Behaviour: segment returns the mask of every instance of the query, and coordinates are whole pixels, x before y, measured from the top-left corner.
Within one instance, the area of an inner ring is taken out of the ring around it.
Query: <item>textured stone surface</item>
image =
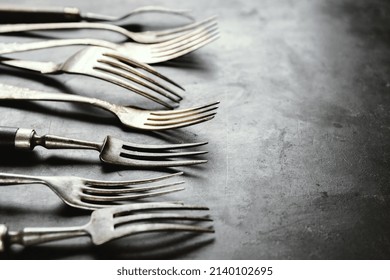
[[[222,101],[217,117],[213,121],[198,126],[165,133],[142,133],[122,130],[110,116],[99,111],[89,111],[89,107],[49,103],[0,104],[1,125],[33,127],[41,134],[50,133],[85,139],[102,139],[109,134],[141,143],[173,143],[187,141],[209,141],[208,165],[184,168],[187,191],[165,198],[210,206],[216,230],[214,237],[177,234],[138,236],[115,242],[99,248],[91,248],[87,239],[52,244],[10,253],[7,258],[111,259],[132,258],[226,259],[388,259],[390,255],[389,199],[390,109],[389,45],[390,7],[387,1],[356,0],[244,1],[188,1],[181,3],[169,0],[152,2],[171,7],[190,8],[198,19],[217,14],[219,18],[221,37],[218,41],[174,63],[156,66],[161,72],[172,77],[187,89],[186,97],[181,106],[185,107],[214,100]],[[56,226],[80,224],[87,220],[88,213],[76,211],[64,206],[49,189],[36,185],[2,187],[0,198],[0,220],[12,229],[28,226]],[[2,155],[0,163],[1,172],[56,175],[65,174],[108,179],[141,178],[162,173],[153,171],[115,170],[101,166],[94,152],[50,151],[37,148],[33,156]],[[153,104],[121,89],[92,78],[68,75],[42,77],[0,67],[0,82],[50,91],[61,91],[99,97],[116,103],[153,107]],[[124,10],[139,6],[145,2],[120,0],[85,2],[73,1],[35,1],[34,5],[72,5],[90,11],[121,14]],[[14,55],[18,57],[58,60],[79,48],[68,48]],[[98,36],[120,41],[123,37],[106,32],[83,31],[75,33],[79,36]],[[41,40],[37,37],[0,36],[2,42]],[[71,37],[74,33],[60,32],[41,34]],[[157,22],[157,17],[138,17],[131,21],[143,20]]]

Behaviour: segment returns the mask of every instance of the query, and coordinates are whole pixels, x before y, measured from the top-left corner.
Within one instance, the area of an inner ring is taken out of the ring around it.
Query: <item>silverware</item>
[[[198,215],[177,213],[180,211],[192,211],[209,210],[207,207],[187,205],[176,203],[148,203],[130,204],[95,210],[91,215],[90,221],[86,224],[81,226],[67,227],[59,227],[25,228],[19,231],[9,231],[5,225],[0,225],[0,250],[15,244],[19,244],[23,246],[27,246],[78,237],[86,236],[90,237],[94,245],[100,245],[116,239],[137,234],[151,232],[178,231],[204,233],[213,233],[214,229],[209,226],[205,226],[189,224],[188,222],[210,222],[212,221],[208,215]]]
[[[84,13],[79,9],[75,7],[40,7],[34,6],[34,7],[22,5],[0,4],[0,23],[17,23],[60,22],[67,22],[90,21],[97,21],[116,22],[121,21],[135,15],[145,13],[161,13],[182,16],[190,19],[194,19],[189,14],[188,10],[171,9],[157,6],[146,6],[135,9],[120,16],[113,16],[102,14],[88,12]]]
[[[180,172],[174,174],[162,176],[154,178],[138,180],[116,181],[110,181],[94,180],[71,176],[33,176],[16,174],[0,173],[0,185],[37,184],[42,184],[47,186],[68,205],[72,207],[88,210],[93,210],[121,205],[119,203],[124,202],[128,203],[129,201],[153,197],[183,190],[185,188],[175,186],[185,183],[182,181],[157,185],[145,185],[145,184],[164,180],[184,173]]]
[[[132,91],[172,110],[173,106],[169,104],[159,97],[152,94],[157,94],[164,97],[173,102],[179,103],[182,97],[176,92],[157,80],[156,78],[160,78],[182,89],[180,86],[168,78],[162,75],[148,65],[138,62],[122,53],[109,49],[101,47],[87,47],[74,54],[64,61],[59,63],[53,62],[44,62],[23,60],[4,58],[0,58],[0,64],[38,72],[44,74],[58,74],[65,73],[86,75],[106,81]],[[151,78],[135,68],[140,68],[152,74]],[[142,88],[135,85],[136,84],[142,86]]]
[[[144,130],[163,130],[180,128],[197,124],[213,119],[215,117],[217,106],[219,102],[215,102],[205,105],[186,109],[167,111],[154,111],[141,109],[128,106],[123,106],[110,103],[99,99],[61,93],[50,93],[38,91],[34,91],[29,89],[0,84],[0,100],[32,100],[72,102],[86,104],[103,109],[112,113],[117,117],[124,126]]]
[[[137,61],[150,64],[158,63],[170,60],[185,55],[198,49],[206,45],[219,38],[218,30],[216,21],[210,21],[206,27],[199,28],[178,37],[162,43],[144,44],[129,42],[118,44],[108,41],[96,39],[80,38],[82,39],[66,39],[50,40],[27,43],[12,43],[0,44],[0,55],[11,53],[50,48],[74,45],[87,45],[104,47],[106,48],[115,50]]]
[[[103,142],[96,142],[74,139],[52,135],[48,135],[38,136],[34,129],[4,127],[0,127],[0,148],[3,150],[32,150],[37,146],[41,146],[47,149],[82,149],[95,150],[100,153],[100,160],[105,163],[130,167],[152,168],[153,167],[173,167],[191,165],[206,163],[208,160],[197,160],[193,159],[185,160],[171,160],[169,159],[189,156],[190,157],[206,154],[206,151],[199,151],[179,152],[171,150],[186,149],[201,146],[207,144],[207,142],[182,144],[162,145],[152,145],[136,144],[120,140],[111,136],[107,136]]]
[[[198,28],[205,26],[211,21],[215,21],[215,17],[211,17],[202,21],[192,23],[184,26],[162,30],[156,31],[133,32],[116,25],[104,23],[80,22],[49,23],[6,24],[0,25],[0,34],[31,31],[50,30],[75,29],[91,29],[106,30],[118,33],[133,41],[141,43],[155,43],[167,41],[176,38],[185,33],[193,31]]]

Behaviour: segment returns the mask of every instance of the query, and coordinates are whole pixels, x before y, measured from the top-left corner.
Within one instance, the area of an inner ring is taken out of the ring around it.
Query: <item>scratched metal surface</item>
[[[181,234],[135,236],[94,249],[86,238],[50,244],[24,250],[17,248],[2,257],[14,259],[122,259],[145,258],[210,259],[386,259],[390,257],[389,228],[390,82],[389,72],[390,42],[390,5],[385,1],[360,0],[240,1],[188,1],[181,3],[169,0],[150,2],[172,7],[189,8],[198,19],[217,14],[219,18],[221,36],[220,40],[174,63],[156,66],[161,72],[172,77],[187,89],[183,107],[215,100],[222,101],[217,118],[206,124],[161,134],[145,134],[122,130],[110,116],[84,107],[50,103],[0,104],[1,125],[31,127],[41,134],[48,133],[87,139],[102,139],[109,134],[142,143],[172,143],[184,141],[209,141],[209,163],[201,167],[184,167],[187,190],[164,198],[208,205],[215,220],[215,236],[201,236]],[[25,226],[55,226],[81,224],[87,220],[88,213],[69,209],[47,188],[36,185],[2,187],[0,198],[0,221],[15,230]],[[0,163],[0,170],[6,172],[55,175],[71,174],[94,178],[111,179],[138,178],[162,174],[156,171],[120,170],[103,167],[93,152],[57,152],[37,149],[33,155],[25,156],[2,155]],[[155,106],[116,87],[92,78],[69,75],[42,77],[0,67],[0,82],[50,91],[78,93],[124,104],[128,103],[151,107]],[[34,5],[76,5],[84,10],[121,14],[125,9],[140,6],[143,1],[79,1],[34,1]],[[78,48],[65,48],[48,53],[43,51],[21,54],[16,57],[60,59]],[[123,40],[121,36],[105,32],[77,32],[81,36],[100,36],[118,41]],[[39,40],[39,37],[0,36],[2,42]],[[154,17],[133,18],[152,25],[157,22]],[[42,34],[69,37],[71,33],[59,32]],[[27,4],[31,1],[13,1]]]

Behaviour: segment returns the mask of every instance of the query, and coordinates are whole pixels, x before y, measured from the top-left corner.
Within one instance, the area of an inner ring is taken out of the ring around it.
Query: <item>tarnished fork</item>
[[[87,179],[74,176],[36,176],[4,173],[0,173],[0,185],[38,184],[42,184],[47,186],[68,205],[72,207],[88,210],[93,210],[121,205],[121,203],[128,203],[131,201],[159,196],[183,190],[184,188],[175,186],[182,185],[184,181],[173,182],[156,185],[146,185],[149,183],[155,182],[171,178],[171,177],[184,174],[181,172],[173,174],[148,179],[119,181],[108,181]]]
[[[174,107],[159,97],[164,97],[173,102],[179,103],[182,98],[181,95],[157,79],[159,78],[182,89],[179,85],[163,75],[159,73],[151,67],[143,63],[138,62],[130,57],[116,51],[102,47],[86,47],[62,62],[46,62],[22,60],[0,57],[0,64],[38,72],[44,74],[59,74],[64,73],[85,75],[97,78],[125,88],[162,105],[171,109]],[[148,76],[137,68],[144,70],[149,73],[153,76]]]
[[[41,146],[47,149],[74,149],[95,150],[100,152],[100,160],[105,163],[130,167],[150,168],[159,167],[174,167],[192,165],[206,163],[208,160],[198,159],[174,160],[174,158],[188,157],[192,157],[208,153],[205,151],[174,151],[201,146],[207,144],[207,142],[181,144],[163,145],[154,145],[136,144],[120,140],[111,136],[107,136],[103,142],[96,142],[74,139],[52,135],[48,135],[38,136],[33,129],[5,127],[0,127],[0,148],[3,150],[32,150],[37,146]]]
[[[174,129],[198,124],[212,119],[215,117],[217,106],[220,102],[215,102],[200,106],[191,108],[176,110],[165,111],[159,110],[153,111],[127,106],[116,105],[99,99],[61,93],[50,93],[32,90],[8,85],[0,84],[0,101],[3,100],[46,101],[53,101],[72,102],[85,104],[100,108],[115,114],[122,124],[127,127],[143,130],[161,130]]]
[[[217,23],[216,21],[211,21],[205,26],[197,29],[165,42],[150,44],[144,44],[129,42],[118,44],[108,41],[97,39],[82,38],[78,39],[66,39],[50,40],[26,43],[8,43],[0,44],[0,55],[6,54],[41,49],[74,45],[87,45],[104,47],[121,52],[137,61],[150,64],[158,63],[170,60],[185,55],[198,49],[206,45],[219,38]]]
[[[0,25],[0,34],[31,31],[50,30],[75,29],[91,29],[106,30],[118,33],[133,41],[140,43],[157,43],[167,41],[176,38],[185,33],[193,31],[197,28],[207,26],[210,21],[215,21],[216,17],[211,17],[202,21],[196,22],[183,26],[158,31],[154,31],[132,32],[120,26],[104,23],[82,22],[47,23],[19,24],[6,24]]]
[[[56,194],[60,197],[63,202],[72,207],[88,210],[93,210],[115,206],[132,201],[141,199],[154,197],[183,190],[184,188],[175,186],[182,185],[184,181],[166,183],[157,185],[148,185],[146,184],[159,181],[183,174],[183,172],[147,179],[120,181],[107,181],[87,179],[74,176],[37,176],[16,174],[4,173],[0,173],[0,185],[40,184],[46,185]]]
[[[95,210],[91,215],[90,221],[86,224],[81,226],[53,228],[41,227],[43,228],[25,228],[20,231],[9,231],[5,225],[0,225],[0,250],[4,251],[9,246],[16,244],[27,246],[78,237],[86,236],[90,237],[94,245],[100,245],[113,240],[132,235],[150,232],[182,232],[213,233],[214,229],[210,226],[197,225],[193,222],[210,222],[212,221],[208,215],[194,215],[185,212],[188,211],[195,211],[208,210],[208,208],[203,206],[198,206],[186,205],[178,203],[165,203],[149,203],[131,204]]]

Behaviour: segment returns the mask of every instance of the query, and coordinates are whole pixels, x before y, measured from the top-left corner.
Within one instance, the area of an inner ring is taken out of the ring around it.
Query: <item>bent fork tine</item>
[[[85,193],[104,194],[113,194],[118,195],[131,193],[138,192],[146,192],[150,191],[157,190],[173,186],[180,185],[184,183],[184,181],[179,181],[181,182],[177,182],[164,184],[149,186],[134,187],[120,188],[106,188],[91,186],[83,188],[83,190],[87,192]]]

